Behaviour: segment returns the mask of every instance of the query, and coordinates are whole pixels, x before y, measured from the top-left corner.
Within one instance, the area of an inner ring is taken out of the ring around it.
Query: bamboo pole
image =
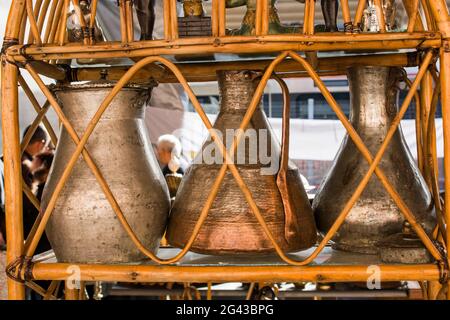
[[[261,35],[267,35],[269,32],[269,1],[271,0],[262,0],[260,3],[261,7],[262,5],[261,12],[262,16],[261,23]]]
[[[348,0],[341,0],[342,11],[343,15],[344,25],[344,31],[348,33],[351,33],[353,30],[353,25],[349,7]]]
[[[143,265],[77,265],[80,269],[80,281],[108,281],[131,282],[165,282],[169,280],[175,282],[212,282],[216,283],[229,282],[258,282],[262,281],[279,282],[367,282],[368,271],[369,265],[317,265],[300,267],[283,265],[275,266],[249,266],[245,265],[235,266],[165,266]],[[380,274],[382,282],[407,280],[412,281],[435,281],[439,279],[439,270],[435,264],[428,264],[424,265],[379,265]],[[67,269],[71,264],[38,263],[34,265],[32,271],[34,279],[39,280],[53,279],[64,280],[68,277]]]
[[[416,22],[418,21],[419,13],[419,0],[415,0],[411,1],[403,1],[404,3],[407,2],[411,4],[411,10],[406,9],[408,13],[409,19],[408,23],[407,32],[412,32],[414,31],[416,26]]]
[[[20,145],[19,119],[18,100],[18,70],[17,66],[8,62],[6,57],[3,53],[1,56],[1,95],[2,117],[2,129],[4,164],[5,212],[6,210],[6,238],[8,243],[6,256],[8,265],[15,262],[22,256],[23,250],[23,226],[21,181],[22,179],[21,168]],[[4,36],[5,43],[13,43],[18,41],[21,30],[22,17],[25,16],[26,8],[24,1],[17,0],[13,0],[6,24],[5,37]],[[25,297],[25,288],[23,284],[9,279],[7,280],[8,292],[8,298],[11,300],[23,300]]]
[[[440,66],[441,74],[440,72],[441,80],[441,98],[442,108],[443,126],[444,148],[444,165],[445,187],[445,218],[447,225],[446,233],[447,235],[447,248],[450,248],[450,199],[450,88],[450,53],[442,49],[440,57],[441,67]],[[447,298],[450,299],[450,292]]]
[[[395,49],[440,47],[441,41],[439,34],[421,33],[408,34],[404,33],[386,33],[383,37],[383,42],[379,42],[379,34],[362,34],[358,36],[352,35],[330,36],[315,35],[311,36],[298,35],[282,36],[275,35],[261,36],[257,42],[255,37],[226,37],[221,39],[221,45],[217,46],[216,38],[183,38],[173,42],[173,46],[168,47],[167,42],[158,40],[133,43],[124,48],[122,44],[112,43],[92,46],[88,53],[83,46],[71,45],[60,47],[43,47],[39,49],[32,47],[24,49],[24,53],[32,57],[36,60],[83,58],[100,58],[139,57],[151,55],[180,54],[194,54],[199,52],[208,53],[230,53],[280,52],[280,50],[315,51],[354,50],[356,46],[358,50],[369,49],[384,51],[389,51]],[[8,54],[16,61],[21,62],[26,60],[18,47],[13,47],[8,50]]]
[[[303,30],[302,30],[304,35],[307,35],[309,30],[308,29],[310,24],[309,21],[311,17],[310,16],[309,11],[310,13],[311,0],[307,0],[305,1],[304,12],[304,17],[303,26]]]
[[[82,33],[83,41],[84,45],[88,45],[90,40],[89,38],[85,32],[85,31],[87,27],[86,21],[83,14],[81,9],[79,0],[72,0],[74,10],[78,18],[80,25]]]
[[[61,22],[61,18],[63,6],[63,1],[56,1],[57,5],[55,9],[55,15],[50,17],[49,19],[51,19],[52,23],[51,25],[47,25],[49,26],[48,41],[45,42],[53,44],[55,42],[56,36],[60,22]]]
[[[424,137],[425,141],[428,136],[428,123],[430,114],[432,95],[433,97],[433,80],[430,72],[428,70],[421,81],[420,90],[421,105],[422,113],[421,117],[422,123],[422,137]],[[424,177],[427,184],[430,190],[432,185],[431,180],[431,174],[429,166],[427,160],[424,164]],[[428,154],[429,147],[427,143],[424,143],[424,154]]]
[[[381,2],[381,0],[374,0],[376,11],[381,33],[385,33],[386,31],[386,23],[384,13]]]
[[[264,0],[256,0],[256,8],[255,27],[255,36],[259,36],[262,35],[262,29],[263,11],[263,5],[264,7],[263,1],[266,1]]]
[[[33,8],[33,4],[32,0],[26,0],[27,16],[30,23],[30,31],[28,39],[28,43],[33,43],[34,40],[37,46],[38,45],[42,45],[42,41],[40,35],[38,25],[36,20],[39,14],[39,11],[42,4],[42,0],[38,0],[36,1],[34,11]]]
[[[219,0],[213,0],[212,3],[211,16],[212,32],[212,36],[214,37],[218,37],[220,33],[219,31],[220,17],[221,19],[219,12],[219,6],[221,1]]]
[[[177,16],[178,18],[176,0],[170,0],[170,23],[171,39],[173,40],[178,39],[178,21]]]
[[[219,35],[220,37],[224,37],[226,34],[226,10],[225,1],[221,1],[219,0],[219,5],[218,10],[219,16]]]
[[[128,42],[133,42],[134,40],[134,27],[133,14],[132,1],[130,0],[125,0],[125,10],[126,22],[127,38]]]
[[[354,29],[359,31],[362,29],[361,26],[362,19],[364,11],[367,5],[367,0],[359,0],[357,8],[355,15],[354,24]]]
[[[42,35],[45,19],[46,19],[47,15],[51,0],[45,0],[41,8],[41,10],[39,14],[38,25],[38,29],[40,34]],[[43,43],[45,43],[45,40],[43,40]]]
[[[59,46],[63,46],[66,40],[67,30],[67,18],[70,0],[64,0],[64,2],[60,18],[59,30],[58,35],[58,42]]]
[[[327,75],[345,75],[348,67],[361,64],[367,65],[382,66],[413,67],[418,65],[417,55],[409,53],[397,53],[395,54],[357,55],[350,55],[335,57],[328,57],[318,58],[318,64],[317,69],[320,74]],[[177,67],[187,80],[189,82],[196,82],[215,81],[217,77],[216,72],[219,70],[258,70],[263,71],[271,62],[271,60],[261,60],[248,60],[210,63],[180,63],[176,64]],[[307,77],[308,75],[303,67],[296,62],[291,60],[284,60],[274,69],[280,77]],[[104,68],[98,67],[91,67],[87,68],[73,68],[72,73],[75,81],[91,81],[101,79]],[[178,81],[174,75],[164,71],[155,76],[156,72],[147,70],[147,69],[142,69],[133,77],[133,81],[147,81],[150,76],[153,76],[158,83],[173,83]],[[119,80],[130,67],[119,66],[109,68],[107,79],[114,81]],[[417,103],[420,105],[420,98]]]
[[[81,289],[72,287],[75,285],[74,284],[70,282],[72,281],[66,280],[65,283],[65,290],[64,288],[65,294],[65,300],[81,300],[79,299],[80,295],[80,290]]]
[[[19,74],[18,82],[28,98],[36,112],[36,113],[40,114],[41,108],[31,89],[28,85],[24,78],[20,75]],[[50,136],[52,142],[55,146],[57,143],[57,136],[52,127],[49,121],[45,115],[42,118],[42,122],[47,130]]]
[[[171,9],[171,0],[164,0],[164,4],[163,9],[164,11],[163,15],[164,19],[163,18],[164,24],[164,40],[166,41],[170,41],[172,40],[171,35],[172,34],[171,29],[171,21],[170,23],[171,17],[171,13],[170,15]]]

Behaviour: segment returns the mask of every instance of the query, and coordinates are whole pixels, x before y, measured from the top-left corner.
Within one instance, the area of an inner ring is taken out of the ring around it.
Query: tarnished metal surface
[[[0,251],[0,300],[6,300],[7,298],[7,279],[5,271],[6,269],[6,251]]]
[[[195,252],[216,254],[237,253],[259,253],[272,251],[273,247],[257,221],[231,173],[227,173],[207,218],[192,248]],[[261,175],[261,169],[269,167],[270,163],[263,165],[259,154],[255,164],[249,164],[250,144],[241,149],[241,153],[245,155],[245,164],[237,163],[237,168],[252,193],[254,199],[278,244],[286,251],[294,251],[310,247],[316,242],[316,231],[312,211],[297,168],[290,162],[287,172],[287,179],[294,210],[294,218],[298,225],[297,233],[286,241],[285,226],[285,215],[281,198],[276,182],[277,172],[269,175]],[[198,158],[213,146],[213,141],[207,141],[192,165],[186,173],[176,197],[169,224],[167,238],[172,245],[180,247],[186,243],[198,218],[220,169],[221,163],[206,164]],[[221,109],[214,127],[222,133],[225,145],[231,145],[225,129],[238,129],[258,84],[256,79],[257,73],[245,71],[241,72],[230,71],[228,72],[219,72],[218,77],[221,96]],[[274,158],[279,159],[280,147],[274,138],[267,120],[261,108],[257,108],[248,128],[260,133],[262,128],[268,131],[267,148],[270,156],[271,145]],[[261,140],[259,135],[257,144],[259,151]]]
[[[348,69],[351,97],[351,108],[350,119],[354,127],[373,155],[377,153],[398,110],[398,83],[401,77],[401,68],[359,66]],[[378,242],[393,234],[401,233],[404,218],[397,206],[374,174],[365,190],[350,212],[334,239],[337,249],[368,253],[378,253]],[[322,184],[313,204],[317,224],[320,231],[324,233],[328,231],[368,170],[369,166],[350,138],[346,136],[329,173]],[[434,208],[431,196],[419,171],[404,141],[400,127],[396,132],[383,157],[379,166],[417,219],[428,233],[435,224]]]
[[[165,227],[170,205],[167,187],[152,150],[150,141],[143,120],[144,104],[150,93],[149,88],[135,87],[128,87],[121,90],[102,117],[87,144],[87,149],[109,185],[130,225],[144,245],[152,251],[156,250]],[[47,234],[59,262],[98,263],[124,263],[140,260],[144,258],[129,238],[116,216],[89,167],[80,156],[58,200],[47,227]],[[53,90],[63,106],[63,110],[80,137],[100,104],[111,90],[113,83],[91,83],[91,84],[54,87]],[[71,139],[66,130],[62,129],[49,179],[45,187],[42,204],[42,211],[46,208],[51,195],[75,149],[75,144]]]

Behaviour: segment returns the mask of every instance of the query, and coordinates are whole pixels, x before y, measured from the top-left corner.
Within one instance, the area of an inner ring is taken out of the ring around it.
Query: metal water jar
[[[350,89],[350,121],[374,157],[378,151],[398,111],[399,84],[402,79],[402,69],[392,67],[372,66],[356,66],[348,69],[348,77]],[[374,173],[364,191],[351,210],[333,240],[335,248],[348,251],[373,254],[378,253],[380,241],[393,234],[401,233],[405,219],[397,206]],[[318,228],[323,234],[328,231],[369,169],[368,163],[359,151],[351,138],[347,135],[344,139],[328,175],[324,179],[313,202],[313,207]],[[434,208],[431,196],[406,143],[400,125],[384,154],[379,166],[400,196],[426,231],[431,232],[435,224]]]
[[[247,129],[255,133],[253,140],[240,145],[237,154],[245,155],[245,161],[240,161],[237,155],[234,160],[238,170],[247,185],[273,236],[282,249],[286,251],[295,251],[311,247],[315,243],[317,234],[310,204],[302,183],[298,169],[293,163],[289,163],[286,176],[287,184],[293,210],[289,213],[285,212],[281,195],[277,185],[277,171],[266,171],[272,164],[265,164],[259,153],[251,162],[251,146],[265,146],[274,160],[279,161],[280,153],[280,145],[275,139],[267,119],[260,105],[253,116]],[[213,203],[206,220],[194,242],[191,251],[212,254],[254,254],[271,252],[275,249],[258,222],[231,173],[227,172],[224,180]],[[178,191],[171,213],[167,234],[167,238],[170,244],[179,247],[186,245],[223,163],[207,160],[207,152],[215,143],[209,139],[203,146],[185,175]],[[220,104],[220,111],[213,128],[221,134],[228,150],[233,137],[228,130],[238,129],[254,94],[259,81],[259,73],[250,71],[218,71],[218,79],[221,99]],[[286,230],[295,223],[295,232],[291,233]],[[268,138],[265,142],[260,139]],[[222,159],[219,153],[218,159]]]
[[[165,229],[170,207],[168,189],[151,147],[151,143],[143,119],[145,106],[151,91],[150,86],[128,85],[119,92],[103,115],[85,146],[105,179],[122,210],[129,224],[143,244],[151,251],[156,252]],[[47,226],[46,232],[56,256],[59,262],[78,263],[126,263],[139,261],[145,258],[135,246],[116,216],[92,172],[80,156],[58,199]],[[102,102],[111,90],[115,83],[103,81],[83,84],[59,85],[51,88],[63,108],[64,113],[80,137]],[[54,161],[43,195],[41,210],[45,210],[59,180],[76,146],[66,130],[62,125]]]

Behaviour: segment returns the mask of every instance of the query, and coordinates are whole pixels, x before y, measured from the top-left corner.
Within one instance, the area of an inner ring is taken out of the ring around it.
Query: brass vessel
[[[241,28],[233,30],[228,30],[228,35],[233,35],[248,36],[256,34],[256,8],[257,0],[226,0],[226,8],[233,8],[242,6],[246,5],[247,9],[241,25]],[[299,28],[297,27],[288,26],[281,24],[277,9],[275,5],[277,0],[269,0],[269,34],[282,34],[299,32]]]
[[[165,228],[170,208],[170,202],[167,186],[152,149],[143,118],[145,103],[151,93],[149,87],[129,85],[120,91],[102,117],[87,143],[86,147],[112,191],[130,225],[140,240],[149,250],[156,251]],[[141,260],[145,258],[135,246],[117,218],[93,174],[82,158],[80,157],[59,197],[46,229],[49,240],[59,262],[78,263],[126,263]],[[114,84],[110,82],[96,82],[78,85],[64,85],[51,87],[60,103],[66,116],[73,125],[79,136],[83,134],[87,125]],[[52,168],[44,191],[41,210],[45,210],[49,200],[70,158],[75,150],[75,145],[66,130],[62,128]]]
[[[403,79],[402,69],[388,67],[356,66],[348,69],[351,101],[350,121],[372,154],[377,153],[391,124],[398,112],[398,84]],[[333,240],[336,248],[349,251],[378,254],[380,241],[394,234],[401,233],[404,217],[374,173],[360,198],[353,207]],[[331,168],[320,188],[313,203],[313,207],[318,228],[323,234],[328,231],[368,170],[368,163],[347,134]],[[406,144],[400,126],[389,144],[379,166],[417,219],[427,232],[431,232],[435,224],[434,208],[431,196]]]
[[[259,209],[278,244],[286,251],[295,251],[311,247],[315,243],[317,234],[309,201],[303,186],[298,169],[293,163],[289,163],[286,176],[286,184],[292,210],[284,210],[281,193],[277,185],[278,165],[274,171],[271,165],[279,163],[280,153],[280,146],[275,139],[263,110],[260,106],[255,113],[245,133],[249,140],[239,145],[234,161],[243,179],[247,184]],[[228,171],[206,220],[192,246],[192,251],[211,254],[254,253],[262,253],[274,251],[273,246],[254,216],[245,198],[231,174]],[[219,162],[209,160],[208,155],[215,145],[213,141],[207,141],[186,173],[178,191],[172,210],[167,233],[169,243],[178,247],[183,247],[191,235],[209,193],[222,165],[219,152],[213,154]],[[229,148],[234,136],[232,130],[238,129],[258,84],[259,73],[250,71],[218,71],[218,78],[221,97],[220,112],[213,128],[222,134],[225,145]],[[267,148],[271,160],[268,164],[261,156],[262,148]],[[256,145],[259,153],[253,152]]]

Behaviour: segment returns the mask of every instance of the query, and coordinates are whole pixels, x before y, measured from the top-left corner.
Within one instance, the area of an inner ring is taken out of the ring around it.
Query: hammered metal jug
[[[246,183],[272,234],[284,251],[295,251],[311,247],[315,243],[317,234],[310,204],[302,183],[298,169],[290,162],[286,170],[286,184],[292,210],[284,210],[281,192],[277,185],[278,165],[273,171],[270,167],[274,162],[269,163],[261,158],[261,150],[265,147],[271,157],[277,164],[280,157],[280,146],[275,139],[263,110],[259,105],[245,133],[246,137],[253,136],[249,140],[239,145],[234,161],[243,179]],[[274,251],[273,246],[255,217],[244,196],[230,172],[227,172],[206,220],[191,248],[194,252],[214,254],[264,253]],[[222,164],[207,158],[208,153],[214,145],[213,141],[207,140],[185,175],[178,191],[172,210],[167,233],[169,243],[178,247],[183,247],[190,237]],[[218,71],[218,79],[221,98],[219,114],[213,128],[221,133],[228,150],[234,136],[229,133],[238,129],[258,84],[259,73],[250,71]],[[252,147],[258,146],[258,155],[251,151]],[[222,159],[220,154],[216,154],[218,160]],[[239,158],[239,152],[245,157]]]
[[[143,119],[145,103],[151,93],[148,86],[129,85],[119,92],[103,115],[88,141],[86,148],[103,175],[131,227],[144,245],[155,253],[164,232],[170,208],[169,194],[161,171],[155,158]],[[135,246],[116,216],[92,172],[80,156],[58,199],[47,226],[46,232],[59,262],[76,263],[125,263],[143,260],[145,258]],[[53,86],[52,90],[62,105],[64,114],[72,124],[78,135],[81,136],[100,105],[115,84],[108,82],[92,82],[86,84]],[[53,165],[44,191],[41,210],[45,210],[59,180],[76,147],[64,126],[61,131]]]
[[[398,112],[398,103],[399,83],[403,77],[401,69],[388,67],[356,66],[348,69],[351,105],[350,120],[355,129],[372,154],[376,154],[384,140],[390,126]],[[367,186],[333,239],[335,248],[348,251],[373,254],[377,254],[380,241],[393,234],[400,233],[405,219],[397,206],[383,186],[375,174],[371,178]],[[313,203],[313,207],[319,231],[326,234],[368,170],[369,164],[356,147],[352,139],[347,134],[331,168],[318,191]],[[400,196],[426,231],[430,233],[435,224],[434,208],[431,196],[406,144],[400,126],[395,133],[383,157],[379,166]]]

